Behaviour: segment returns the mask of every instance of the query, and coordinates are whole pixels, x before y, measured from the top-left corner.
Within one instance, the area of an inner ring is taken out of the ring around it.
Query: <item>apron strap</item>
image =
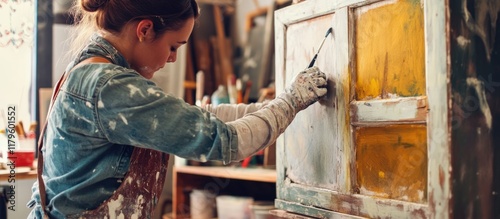
[[[41,201],[41,205],[43,212],[43,217],[49,219],[47,212],[46,205],[46,195],[45,184],[42,176],[43,170],[43,154],[42,156],[43,139],[45,132],[49,116],[54,102],[57,97],[60,88],[64,83],[70,72],[76,68],[86,64],[93,63],[111,63],[107,58],[101,57],[93,57],[86,59],[74,66],[69,72],[65,72],[58,81],[54,88],[51,100],[47,114],[47,118],[45,123],[40,133],[38,141],[38,151],[37,170],[37,174],[39,190],[40,197]]]

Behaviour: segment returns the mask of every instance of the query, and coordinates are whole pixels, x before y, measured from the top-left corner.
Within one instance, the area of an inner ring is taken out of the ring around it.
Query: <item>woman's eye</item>
[[[177,48],[173,47],[171,47],[170,50],[172,52],[176,52]]]

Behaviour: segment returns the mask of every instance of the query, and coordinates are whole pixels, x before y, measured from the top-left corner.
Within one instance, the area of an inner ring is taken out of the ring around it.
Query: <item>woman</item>
[[[204,109],[186,104],[183,100],[167,95],[150,80],[155,72],[169,62],[175,62],[177,49],[188,41],[198,14],[198,7],[195,0],[80,0],[77,5],[80,11],[81,28],[88,20],[97,30],[68,66],[65,78],[53,102],[41,140],[41,148],[39,180],[34,184],[32,198],[28,206],[33,208],[29,218],[41,218],[45,216],[52,218],[150,218],[160,195],[165,176],[168,154],[172,154],[192,160],[220,160],[226,163],[241,160],[273,143],[291,122],[296,113],[313,103],[326,93],[326,76],[315,67],[301,72],[284,92],[265,106],[252,104],[248,105],[225,105],[215,108],[209,106]]]

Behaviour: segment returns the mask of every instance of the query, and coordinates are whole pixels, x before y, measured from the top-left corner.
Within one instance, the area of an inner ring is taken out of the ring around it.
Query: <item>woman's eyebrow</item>
[[[182,44],[186,44],[188,42],[186,41],[180,41],[176,43]]]

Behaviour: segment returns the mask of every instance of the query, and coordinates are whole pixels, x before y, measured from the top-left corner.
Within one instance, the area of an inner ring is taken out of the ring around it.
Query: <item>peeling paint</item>
[[[471,42],[471,40],[466,38],[463,36],[458,36],[456,39],[459,46],[463,47],[461,48],[466,48]]]

